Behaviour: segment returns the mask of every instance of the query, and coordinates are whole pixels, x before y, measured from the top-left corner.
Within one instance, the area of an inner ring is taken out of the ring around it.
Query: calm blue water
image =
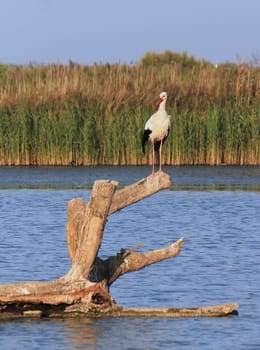
[[[140,243],[144,244],[140,251],[155,249],[168,245],[183,235],[186,242],[179,257],[156,264],[138,272],[124,275],[111,287],[111,293],[119,305],[134,307],[190,307],[234,302],[239,304],[239,315],[225,318],[158,319],[154,318],[144,319],[133,318],[61,320],[21,320],[0,323],[0,349],[70,349],[196,349],[260,349],[260,206],[260,167],[166,167],[165,171],[172,175],[173,185],[171,190],[163,191],[109,217],[99,256],[105,257],[119,251],[121,247],[127,248]],[[0,284],[28,280],[49,280],[59,277],[68,271],[70,264],[67,256],[65,228],[66,224],[66,204],[71,198],[80,197],[87,201],[90,194],[90,189],[95,179],[114,179],[125,185],[136,181],[149,174],[150,167],[97,167],[93,168],[0,168]]]

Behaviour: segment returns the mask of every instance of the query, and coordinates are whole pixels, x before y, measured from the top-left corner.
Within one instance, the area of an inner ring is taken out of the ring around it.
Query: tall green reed
[[[140,145],[142,132],[145,122],[153,112],[153,103],[162,89],[168,91],[167,111],[171,116],[171,132],[164,146],[164,163],[173,165],[188,164],[260,164],[260,70],[256,67],[233,65],[222,65],[217,68],[207,62],[196,62],[185,55],[176,60],[175,56],[168,53],[162,59],[166,60],[162,65],[157,59],[155,65],[142,62],[134,66],[120,65],[68,66],[58,65],[19,67],[5,67],[4,74],[0,75],[0,165],[39,165],[146,164],[151,163],[151,151],[147,149],[146,155],[142,154]]]

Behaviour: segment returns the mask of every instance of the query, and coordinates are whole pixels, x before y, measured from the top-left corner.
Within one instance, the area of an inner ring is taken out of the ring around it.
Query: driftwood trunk
[[[103,260],[98,257],[98,252],[102,242],[105,225],[108,216],[125,207],[171,186],[170,176],[162,172],[158,172],[155,176],[151,176],[117,191],[117,183],[113,181],[95,181],[89,202],[85,203],[82,199],[73,199],[68,204],[67,217],[67,239],[68,251],[71,262],[71,268],[67,274],[56,280],[49,282],[28,282],[5,285],[0,285],[0,318],[35,317],[112,316],[177,317],[222,316],[237,313],[238,304],[226,304],[208,307],[155,309],[131,309],[117,306],[109,292],[109,288],[113,282],[125,273],[136,271],[162,260],[176,257],[180,252],[184,240],[182,238],[167,247],[145,253],[136,253],[136,247],[129,249],[123,249],[115,256],[111,256],[107,260]]]

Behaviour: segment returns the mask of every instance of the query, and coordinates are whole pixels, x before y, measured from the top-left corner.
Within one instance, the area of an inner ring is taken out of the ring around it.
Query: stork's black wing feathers
[[[149,135],[150,135],[152,131],[148,129],[145,129],[143,133],[142,140],[142,149],[144,154],[145,152],[145,146],[147,142],[149,139]]]

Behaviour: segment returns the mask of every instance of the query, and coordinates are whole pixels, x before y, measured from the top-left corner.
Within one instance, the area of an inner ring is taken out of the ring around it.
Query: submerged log
[[[130,309],[117,306],[109,291],[111,284],[121,276],[126,273],[140,270],[149,265],[178,256],[184,241],[182,237],[170,246],[144,253],[136,253],[138,246],[128,249],[121,249],[119,253],[104,260],[98,258],[98,252],[102,242],[107,216],[123,208],[149,196],[159,191],[170,187],[171,183],[170,177],[161,171],[154,176],[150,176],[136,183],[116,191],[118,182],[101,180],[95,182],[93,188],[90,199],[87,204],[81,199],[73,199],[68,203],[67,220],[67,239],[68,251],[72,265],[69,271],[63,276],[56,280],[49,282],[29,282],[0,285],[0,318],[35,317],[43,317],[108,316],[181,317],[216,316],[223,316],[236,313],[238,305],[232,304],[198,308],[178,309]]]
[[[118,310],[114,312],[114,316],[137,317],[160,317],[170,318],[193,317],[213,317],[233,315],[237,315],[238,313],[237,308],[238,310],[238,304],[223,304],[221,305],[209,306],[205,307],[185,308],[124,308]]]

